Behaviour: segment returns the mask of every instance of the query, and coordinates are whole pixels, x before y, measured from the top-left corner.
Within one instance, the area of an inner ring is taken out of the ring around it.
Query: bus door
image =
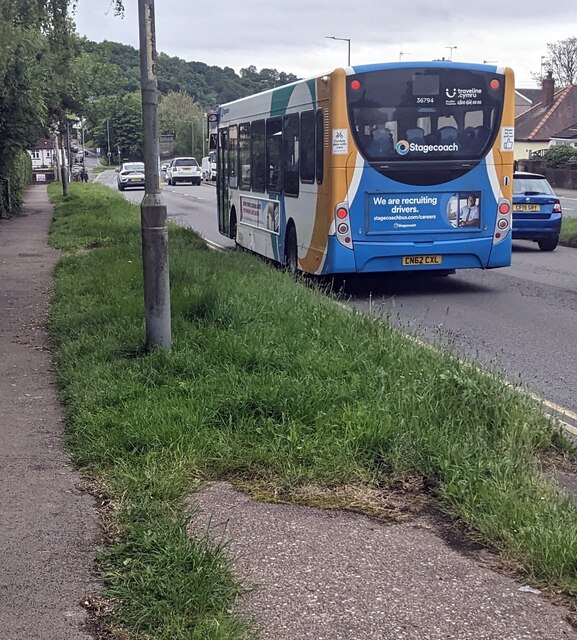
[[[218,135],[217,166],[217,196],[218,218],[219,232],[224,235],[228,236],[230,231],[230,203],[228,161],[228,129],[220,129]]]

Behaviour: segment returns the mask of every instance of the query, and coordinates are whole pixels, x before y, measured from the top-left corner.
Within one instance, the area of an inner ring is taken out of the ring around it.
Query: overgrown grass
[[[561,242],[566,242],[577,243],[577,218],[565,216],[563,216],[560,237]]]
[[[78,465],[103,480],[118,503],[118,534],[101,560],[109,595],[119,598],[118,619],[130,629],[158,638],[241,638],[250,632],[226,613],[237,591],[221,549],[186,539],[181,501],[200,479],[224,477],[283,485],[360,483],[388,486],[420,476],[447,513],[463,522],[477,538],[501,550],[523,565],[531,577],[574,595],[577,591],[577,510],[538,474],[540,457],[564,444],[559,432],[530,401],[494,377],[484,375],[448,356],[422,347],[398,331],[374,319],[342,310],[329,299],[245,253],[210,253],[192,231],[170,227],[173,349],[143,354],[143,312],[138,209],[101,185],[72,185],[67,203],[56,197],[57,213],[51,236],[54,246],[74,252],[58,265],[50,328],[57,350],[58,379],[68,418],[68,440]]]

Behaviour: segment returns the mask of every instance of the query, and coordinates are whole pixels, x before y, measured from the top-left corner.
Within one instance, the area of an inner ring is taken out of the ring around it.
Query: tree
[[[70,35],[72,26],[68,16],[69,0],[0,0],[0,177],[0,202],[7,202],[2,192],[10,188],[10,184],[23,184],[13,179],[16,168],[15,158],[24,150],[31,147],[40,136],[48,134],[50,126],[54,123],[54,114],[62,112],[65,107],[64,103],[70,96],[65,89],[70,74],[68,73],[71,47]],[[12,192],[17,203],[20,194]],[[0,215],[10,213],[3,209]]]
[[[131,160],[142,160],[143,131],[141,95],[138,91],[120,96],[104,96],[99,98],[92,103],[88,120],[88,127],[91,133],[92,142],[103,150],[103,157],[110,151],[112,161],[121,162],[126,159]]]
[[[556,84],[560,87],[564,87],[568,85],[577,83],[577,37],[571,37],[564,40],[560,40],[556,42],[547,44],[547,50],[548,54],[543,66],[552,71]],[[533,78],[539,82],[542,81],[542,73],[537,74],[533,73]]]
[[[161,98],[158,109],[159,133],[175,135],[175,153],[180,155],[191,154],[200,157],[203,147],[203,136],[206,136],[204,110],[188,93],[181,92],[170,92]]]

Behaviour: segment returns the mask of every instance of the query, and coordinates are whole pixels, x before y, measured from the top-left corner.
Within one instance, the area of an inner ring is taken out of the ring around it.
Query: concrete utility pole
[[[153,349],[158,347],[167,350],[171,348],[171,323],[168,248],[167,211],[160,194],[159,157],[159,141],[157,127],[158,88],[156,74],[156,58],[154,0],[138,0],[139,16],[140,56],[142,105],[144,132],[145,192],[141,205],[141,221],[146,337],[146,348]]]
[[[60,160],[61,164],[60,165],[63,194],[64,198],[68,196],[68,163],[65,159],[65,154],[63,140],[64,133],[64,129],[61,122],[60,124]]]

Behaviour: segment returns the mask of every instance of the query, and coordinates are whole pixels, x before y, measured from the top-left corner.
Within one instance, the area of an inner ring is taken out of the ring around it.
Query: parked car
[[[179,182],[191,181],[192,184],[201,185],[202,171],[196,159],[192,157],[177,157],[172,160],[166,172],[166,179],[169,185],[175,185]]]
[[[537,242],[541,251],[553,251],[557,246],[561,229],[562,211],[560,201],[544,175],[525,172],[515,172],[513,183],[513,209],[512,238],[530,240]]]
[[[139,187],[140,188],[145,188],[145,166],[143,162],[126,162],[116,169],[117,174],[117,186],[120,191],[122,191],[127,188]]]

